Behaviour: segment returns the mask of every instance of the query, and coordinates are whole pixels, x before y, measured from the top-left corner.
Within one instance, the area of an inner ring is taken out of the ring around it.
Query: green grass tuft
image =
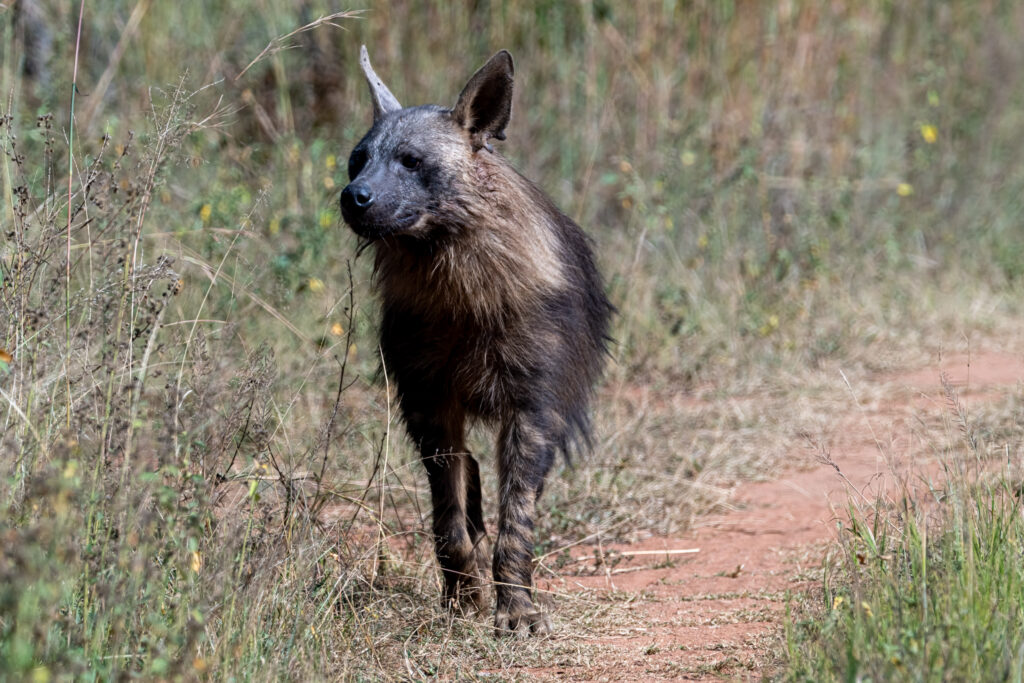
[[[1021,504],[1022,478],[1019,450],[1002,449],[995,456],[983,457],[977,443],[967,430],[961,445],[946,454],[946,465],[928,500],[864,508],[851,505],[849,521],[840,524],[839,558],[828,568],[820,603],[805,608],[787,624],[788,661],[783,677],[789,680],[914,680],[1021,680],[1024,675],[1024,511]],[[1020,433],[1019,414],[1011,427]]]

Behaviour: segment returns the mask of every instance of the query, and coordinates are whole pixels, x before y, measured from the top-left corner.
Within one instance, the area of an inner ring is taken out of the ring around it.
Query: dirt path
[[[873,500],[879,495],[900,497],[893,471],[902,472],[911,496],[925,494],[925,476],[939,471],[933,456],[936,435],[952,429],[942,418],[950,413],[950,401],[939,379],[943,372],[969,410],[1003,396],[1024,380],[1024,354],[992,353],[949,357],[913,373],[876,378],[872,401],[854,400],[858,389],[851,387],[850,412],[836,416],[831,444],[819,448],[819,454],[828,453],[849,484],[825,461],[807,470],[784,473],[778,480],[745,485],[736,490],[728,513],[700,519],[696,528],[679,538],[655,538],[638,545],[577,549],[576,558],[619,552],[616,563],[578,562],[585,569],[574,575],[568,569],[546,586],[557,593],[611,592],[636,596],[625,608],[629,615],[619,631],[589,640],[595,654],[587,664],[533,671],[540,679],[581,680],[681,680],[739,676],[757,677],[776,660],[787,592],[813,588],[820,583],[823,554],[836,535],[836,522],[852,497]],[[793,461],[814,464],[814,446]],[[676,551],[651,555],[650,551]]]

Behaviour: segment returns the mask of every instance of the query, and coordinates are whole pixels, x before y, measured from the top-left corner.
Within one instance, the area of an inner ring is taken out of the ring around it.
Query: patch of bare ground
[[[1024,377],[1024,354],[991,351],[943,357],[923,368],[850,382],[839,374],[833,408],[817,414],[808,430],[788,441],[796,445],[787,469],[770,481],[740,484],[731,491],[720,513],[697,517],[687,533],[650,537],[631,544],[576,546],[556,570],[546,571],[542,560],[539,586],[558,595],[562,637],[574,639],[585,656],[557,658],[551,666],[503,671],[516,678],[600,681],[695,680],[714,678],[757,678],[771,673],[781,654],[781,631],[790,594],[817,588],[825,555],[849,503],[924,498],[941,469],[941,457],[962,427],[956,411],[982,410],[1018,388]],[[569,628],[576,619],[572,603],[606,604],[611,618],[601,620],[600,628]],[[695,402],[691,410],[707,408]]]

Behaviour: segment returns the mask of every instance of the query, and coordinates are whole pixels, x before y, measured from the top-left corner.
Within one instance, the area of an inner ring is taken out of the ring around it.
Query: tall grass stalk
[[[68,170],[66,250],[65,271],[65,347],[69,356],[71,351],[71,287],[72,213],[72,191],[74,163],[74,144],[75,100],[77,88],[78,68],[81,43],[82,25],[84,17],[85,0],[81,0],[76,34],[70,95],[68,135]],[[71,425],[73,401],[71,396],[70,375],[70,368],[65,368],[67,402],[66,409],[66,428],[70,431]]]

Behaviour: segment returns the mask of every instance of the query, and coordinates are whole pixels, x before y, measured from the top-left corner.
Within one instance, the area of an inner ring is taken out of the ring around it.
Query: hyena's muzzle
[[[381,174],[371,174],[361,173],[342,192],[340,201],[342,214],[345,221],[359,236],[372,240],[398,232],[415,225],[422,215],[401,199],[387,182],[387,178],[381,178]]]

